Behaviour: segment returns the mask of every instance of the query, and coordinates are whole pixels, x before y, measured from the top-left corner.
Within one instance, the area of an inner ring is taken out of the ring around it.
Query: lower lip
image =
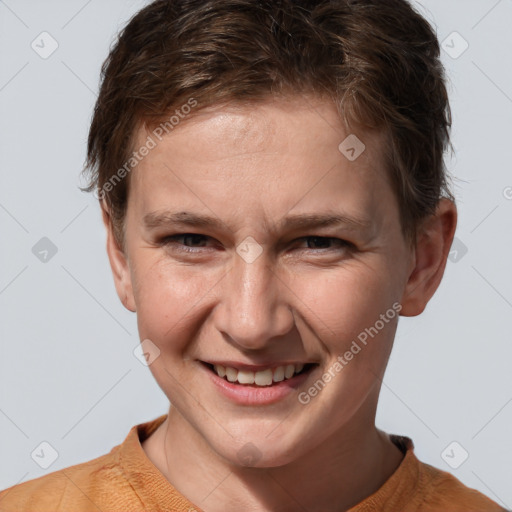
[[[252,385],[244,385],[230,382],[225,379],[220,377],[212,370],[203,363],[199,365],[205,370],[216,387],[223,395],[229,398],[234,402],[241,405],[265,405],[275,403],[283,399],[291,394],[299,388],[308,378],[314,370],[316,366],[314,366],[304,373],[299,374],[289,379],[263,387]]]

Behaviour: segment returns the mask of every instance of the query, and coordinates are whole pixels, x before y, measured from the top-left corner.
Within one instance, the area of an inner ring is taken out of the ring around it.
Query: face
[[[338,435],[354,436],[372,426],[377,398],[396,329],[400,304],[405,296],[412,267],[412,254],[402,236],[397,203],[385,172],[380,134],[365,132],[355,134],[365,147],[360,156],[341,144],[350,133],[341,123],[333,104],[312,98],[263,103],[257,106],[210,109],[185,120],[159,142],[132,172],[125,228],[126,257],[110,253],[111,260],[117,258],[116,285],[125,306],[137,313],[140,338],[160,352],[149,368],[181,418],[213,451],[235,464],[248,463],[261,468],[286,464]],[[141,144],[151,132],[140,131]]]

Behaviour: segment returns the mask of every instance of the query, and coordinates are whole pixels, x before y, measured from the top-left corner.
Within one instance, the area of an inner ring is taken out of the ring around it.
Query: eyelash
[[[304,240],[313,239],[325,241],[333,241],[339,246],[345,249],[350,249],[354,250],[355,248],[354,244],[345,240],[332,237],[327,237],[312,235],[304,237],[302,237],[296,240]],[[160,245],[165,246],[176,245],[176,239],[183,238],[188,236],[199,237],[203,239],[209,239],[209,236],[195,233],[184,233],[164,237],[160,242]],[[183,244],[177,244],[182,247],[175,249],[182,252],[195,253],[201,252],[204,247],[189,247]],[[325,248],[321,249],[317,249],[316,251],[323,251],[332,249],[330,248]]]

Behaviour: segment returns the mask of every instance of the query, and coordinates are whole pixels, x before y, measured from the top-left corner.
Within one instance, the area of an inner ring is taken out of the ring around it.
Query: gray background
[[[98,84],[100,67],[118,30],[144,2],[132,0],[45,0],[0,0],[0,180],[0,312],[0,489],[103,454],[124,439],[132,425],[150,420],[167,411],[167,401],[146,367],[132,354],[138,342],[135,316],[124,309],[115,293],[105,250],[105,236],[95,198],[77,190],[88,128]],[[453,139],[456,155],[447,162],[454,176],[459,212],[457,239],[442,285],[424,313],[416,318],[401,318],[395,346],[385,378],[378,413],[378,426],[387,431],[413,437],[419,459],[450,472],[467,484],[512,509],[512,443],[510,439],[512,419],[511,339],[512,297],[512,175],[511,171],[512,71],[512,0],[424,0],[414,3],[437,28],[449,77],[454,120]],[[59,455],[52,465],[43,470],[30,456],[42,452],[50,463],[52,451],[39,443],[47,441]],[[45,60],[31,48],[32,41],[50,50],[52,42],[40,32],[47,31],[60,46]],[[45,236],[58,248],[41,262],[46,241],[32,249]]]

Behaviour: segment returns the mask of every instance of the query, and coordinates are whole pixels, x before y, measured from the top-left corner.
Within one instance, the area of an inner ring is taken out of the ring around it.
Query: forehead
[[[276,219],[286,212],[302,209],[309,212],[321,206],[332,210],[340,206],[361,217],[378,215],[378,208],[389,196],[390,190],[383,156],[382,137],[380,133],[360,130],[353,133],[343,125],[334,104],[317,98],[303,97],[283,100],[275,100],[253,105],[234,105],[204,109],[183,120],[159,140],[151,130],[139,129],[137,144],[142,145],[149,135],[157,144],[137,166],[131,177],[129,202],[142,214],[171,207],[192,208],[215,214],[222,212],[268,219]]]
[[[329,152],[338,146],[348,135],[358,135],[369,147],[362,161],[367,160],[379,151],[382,137],[379,131],[358,127],[352,130],[343,125],[340,115],[333,102],[316,96],[303,95],[294,97],[270,98],[245,104],[235,103],[211,106],[193,110],[187,115],[181,117],[173,116],[173,126],[168,126],[160,131],[166,141],[171,140],[175,141],[174,151],[187,150],[191,147],[209,145],[208,149],[210,156],[223,156],[228,142],[246,154],[267,152],[275,149],[282,152],[284,142],[289,149],[301,152],[311,149],[317,151],[324,148]],[[139,145],[144,143],[144,139],[159,129],[140,127],[136,136]],[[199,158],[205,155],[201,152],[195,155]],[[165,125],[165,118],[160,126]]]

